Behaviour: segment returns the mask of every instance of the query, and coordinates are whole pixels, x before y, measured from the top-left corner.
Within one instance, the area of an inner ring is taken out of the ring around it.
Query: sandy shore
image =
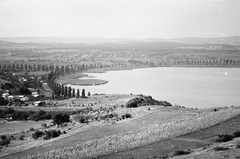
[[[91,78],[87,79],[83,77],[88,77],[88,75],[82,73],[78,73],[76,74],[65,76],[60,77],[55,81],[58,83],[64,84],[79,85],[85,86],[94,85],[100,85],[108,83],[108,81],[99,79],[93,79]],[[80,79],[83,78],[85,79]]]
[[[58,83],[64,84],[79,85],[83,86],[100,85],[107,84],[108,82],[108,81],[100,79],[94,79],[86,74],[83,73],[104,73],[108,71],[113,71],[130,70],[140,68],[149,68],[147,67],[140,66],[138,67],[136,66],[132,67],[128,66],[130,67],[113,67],[99,68],[88,70],[87,72],[79,73],[74,74],[60,77],[55,81]],[[86,78],[90,77],[89,78],[89,79]],[[84,79],[81,79],[82,78]]]

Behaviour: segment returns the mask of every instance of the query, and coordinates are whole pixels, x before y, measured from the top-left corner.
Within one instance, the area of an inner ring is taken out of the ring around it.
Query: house
[[[19,99],[22,101],[28,101],[29,99],[29,97],[23,97]]]
[[[35,101],[34,104],[34,106],[43,106],[43,102],[41,101]]]
[[[3,93],[2,96],[4,99],[8,99],[7,98],[9,95],[9,93]]]
[[[34,97],[38,97],[39,96],[38,92],[34,91],[36,92],[33,92],[30,94]]]
[[[11,95],[10,95],[8,96],[7,97],[8,100],[13,100],[15,97]]]

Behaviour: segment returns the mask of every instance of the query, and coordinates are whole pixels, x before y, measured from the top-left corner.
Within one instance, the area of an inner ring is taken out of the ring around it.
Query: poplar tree
[[[65,86],[64,89],[64,98],[68,97],[67,96],[67,86]]]
[[[75,89],[73,88],[72,98],[73,97],[75,97]]]
[[[78,88],[77,90],[77,98],[81,97],[80,96],[80,92]]]
[[[72,91],[71,87],[68,87],[68,97],[71,98],[71,91]]]
[[[84,99],[85,95],[85,89],[82,89],[82,96]]]

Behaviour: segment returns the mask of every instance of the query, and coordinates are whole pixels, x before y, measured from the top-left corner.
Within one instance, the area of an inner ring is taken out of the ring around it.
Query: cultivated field
[[[182,157],[178,156],[174,158],[208,158],[205,156],[209,155],[211,159],[213,156],[208,153],[205,155],[201,155],[205,153],[204,150],[212,149],[211,153],[217,156],[216,158],[221,158],[220,154],[216,155],[216,153],[218,152],[213,151],[213,147],[219,146],[219,143],[214,143],[219,134],[232,134],[236,131],[239,131],[240,115],[237,116],[214,126],[181,136],[154,143],[149,145],[122,152],[100,157],[100,159],[123,159],[121,158],[130,159],[144,159],[148,158],[151,159],[156,158],[160,158],[165,156],[167,157],[171,157],[175,151],[181,151],[179,150],[189,151],[187,150],[193,151],[190,156]],[[224,151],[224,152],[230,156],[234,156],[234,155],[230,155],[232,151],[237,151],[233,149],[228,150],[230,151]],[[240,156],[239,152],[234,154],[238,156]],[[229,146],[233,146],[230,144],[229,142]],[[223,153],[223,151],[219,152]]]
[[[171,120],[166,120],[162,123],[151,123],[151,125],[142,126],[129,131],[114,135],[108,136],[102,138],[91,140],[90,141],[73,146],[58,149],[45,153],[37,155],[37,158],[54,158],[54,156],[64,157],[83,158],[95,157],[121,151],[125,151],[133,148],[142,146],[166,139],[178,136],[202,129],[209,127],[222,122],[235,116],[240,114],[240,109],[236,108],[230,108],[226,109],[223,109],[216,112],[212,111],[207,111],[192,113],[185,113],[178,117],[174,116]],[[22,158],[31,158],[35,156],[28,155]],[[152,117],[148,116],[147,119]]]
[[[159,123],[164,123],[177,117],[183,116],[187,114],[195,114],[196,110],[191,109],[175,108],[171,107],[167,108],[156,106],[151,106],[147,107],[131,108],[131,110],[126,110],[132,114],[133,114],[133,118],[125,120],[120,121],[113,125],[109,123],[89,123],[89,125],[83,127],[79,125],[80,127],[74,129],[72,133],[68,132],[66,135],[68,136],[61,135],[59,139],[56,138],[54,142],[48,141],[44,146],[36,145],[32,149],[24,151],[11,155],[5,158],[18,157],[25,154],[34,154],[37,152],[42,153],[40,152],[45,152],[59,148],[63,148],[63,147],[75,145],[96,139],[100,139],[104,137],[104,136],[108,136],[126,132],[146,126]],[[124,112],[125,111],[120,109],[118,113]],[[149,111],[148,108],[152,108]]]

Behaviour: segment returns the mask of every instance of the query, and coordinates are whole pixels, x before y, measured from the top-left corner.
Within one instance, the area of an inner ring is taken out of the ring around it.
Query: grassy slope
[[[189,109],[171,108],[167,108],[159,107],[160,108],[156,109],[153,113],[134,120],[126,121],[121,122],[116,125],[108,125],[93,127],[92,129],[82,132],[73,135],[67,138],[62,139],[54,142],[47,145],[35,148],[9,156],[5,157],[6,158],[12,158],[28,154],[35,154],[36,152],[41,153],[51,150],[68,146],[74,145],[91,140],[96,139],[115,134],[122,133],[128,131],[145,126],[150,125],[157,123],[162,123],[174,118],[177,116],[182,116],[187,113],[191,113],[195,112],[195,110]]]
[[[0,135],[5,134],[10,134],[23,131],[28,130],[31,128],[40,128],[42,123],[46,123],[49,124],[50,122],[50,120],[45,120],[47,121],[37,121],[39,122],[31,121],[21,121],[21,122],[19,121],[5,122],[2,124],[0,124]]]
[[[159,157],[171,154],[172,153],[176,150],[181,150],[196,149],[202,147],[206,147],[210,144],[213,144],[218,134],[231,134],[237,130],[239,130],[240,116],[239,114],[239,116],[216,125],[205,129],[184,135],[176,138],[170,139],[145,146],[127,151],[101,157],[100,159],[119,159],[123,158],[128,159],[132,158],[137,159],[141,159]],[[193,155],[178,157],[181,158],[190,158],[194,156],[194,158],[206,158],[208,155],[212,157],[215,156],[211,154],[216,154],[217,158],[219,158],[219,155],[223,157],[225,155],[217,154],[219,152],[208,151],[210,152],[201,152],[200,150],[201,154],[197,156],[197,152]],[[234,150],[229,150],[224,152],[228,154],[232,151],[236,151]],[[237,155],[240,156],[240,150]],[[211,146],[209,149],[211,150]]]

